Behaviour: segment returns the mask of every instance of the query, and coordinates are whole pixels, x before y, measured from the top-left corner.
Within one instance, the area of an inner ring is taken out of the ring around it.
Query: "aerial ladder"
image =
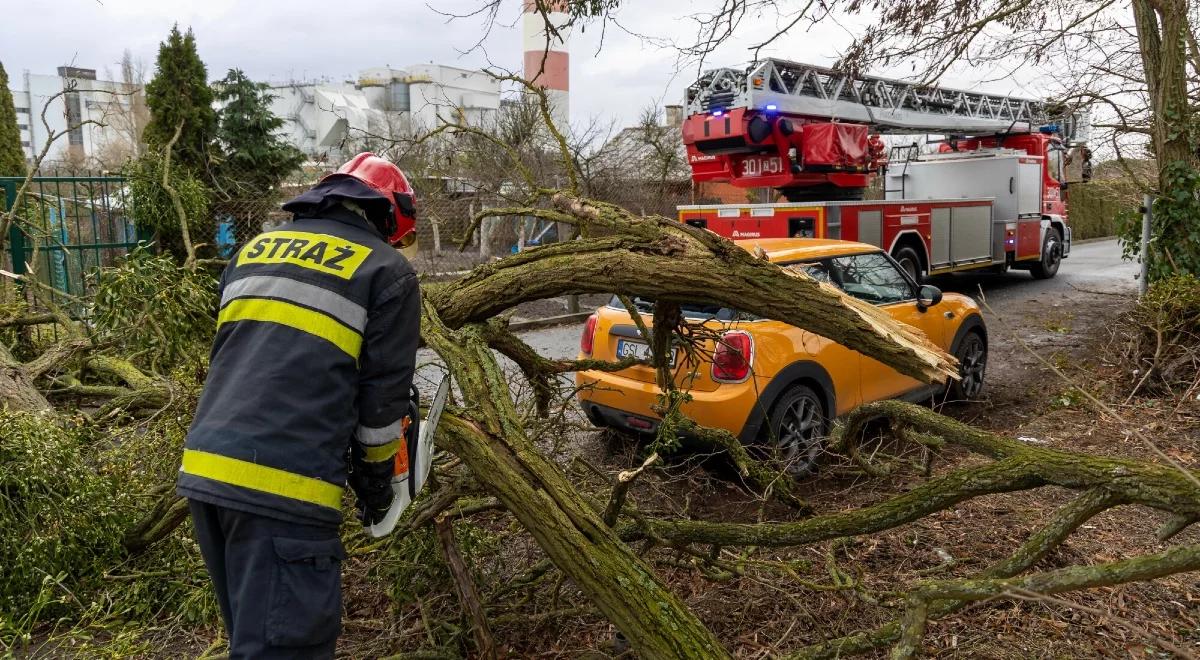
[[[1031,147],[1075,147],[1086,138],[1086,114],[1043,101],[932,86],[869,75],[852,75],[823,67],[777,59],[764,59],[744,68],[710,69],[686,89],[686,119],[681,130],[695,181],[724,181],[743,188],[769,187],[778,189],[789,199],[856,198],[887,164],[886,148],[879,135],[936,134],[947,136],[949,145],[1005,147],[1013,136],[1046,135]]]

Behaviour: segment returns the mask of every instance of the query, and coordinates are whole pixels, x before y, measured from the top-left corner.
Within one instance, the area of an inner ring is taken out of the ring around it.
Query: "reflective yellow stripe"
[[[339,510],[342,498],[343,487],[322,480],[292,473],[279,469],[197,450],[185,450],[181,469],[183,473],[253,490],[264,492]]]
[[[368,462],[378,462],[388,460],[394,457],[399,448],[402,441],[400,438],[382,445],[374,446],[363,446],[365,457]]]
[[[237,299],[232,301],[221,310],[218,320],[218,326],[225,323],[245,320],[278,323],[308,333],[326,340],[335,345],[356,360],[359,356],[362,342],[362,336],[325,314],[283,301],[263,299]]]

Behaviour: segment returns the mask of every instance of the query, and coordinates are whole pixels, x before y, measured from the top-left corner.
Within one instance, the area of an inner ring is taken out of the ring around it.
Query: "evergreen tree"
[[[266,84],[253,82],[239,69],[231,69],[225,78],[216,84],[216,97],[221,106],[217,131],[217,144],[221,152],[221,161],[216,169],[221,188],[231,195],[260,195],[274,188],[289,174],[298,168],[304,159],[303,154],[278,134],[285,121],[271,112],[270,105],[275,97]]]
[[[176,25],[172,29],[166,41],[160,44],[154,77],[146,87],[146,101],[152,116],[144,131],[144,140],[151,149],[162,150],[170,141],[179,123],[183,121],[183,129],[172,150],[172,161],[207,179],[208,152],[216,130],[216,113],[213,108],[213,93],[207,82],[207,69],[197,53],[194,35],[190,29],[182,35]]]
[[[22,148],[13,99],[8,86],[8,77],[2,63],[0,63],[0,176],[24,176],[26,172],[26,165],[25,154]]]

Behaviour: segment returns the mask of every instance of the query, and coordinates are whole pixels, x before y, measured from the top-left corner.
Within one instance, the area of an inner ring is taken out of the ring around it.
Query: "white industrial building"
[[[282,135],[312,159],[340,162],[373,136],[399,140],[428,131],[447,121],[479,126],[493,117],[501,104],[500,83],[484,72],[429,63],[398,69],[384,67],[363,70],[356,80],[343,82],[313,81],[272,86],[272,112],[285,120]],[[22,142],[28,160],[32,160],[45,144],[48,132],[41,119],[42,108],[51,102],[44,115],[50,131],[65,135],[55,142],[46,156],[46,164],[67,163],[91,169],[117,165],[138,152],[137,141],[146,118],[143,89],[120,82],[97,80],[96,70],[63,66],[56,76],[26,73],[9,78]]]
[[[403,69],[375,68],[361,71],[358,80],[341,83],[305,82],[272,86],[272,93],[277,96],[272,106],[273,113],[285,120],[284,135],[294,145],[311,158],[337,162],[350,156],[357,146],[374,137],[402,139],[430,130],[447,121],[480,126],[494,116],[501,103],[499,82],[484,72],[434,64],[422,64]]]
[[[97,80],[96,70],[64,66],[57,68],[57,75],[32,74],[27,71],[20,76],[10,76],[10,89],[12,93],[21,142],[27,161],[32,161],[44,147],[49,133],[67,134],[54,142],[45,158],[45,163],[68,163],[89,167],[100,167],[112,160],[118,162],[126,155],[137,152],[137,114],[133,104],[143,103],[140,86],[130,86],[120,82]]]

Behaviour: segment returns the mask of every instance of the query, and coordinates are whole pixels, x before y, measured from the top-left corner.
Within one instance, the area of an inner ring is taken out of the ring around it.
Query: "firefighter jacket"
[[[183,497],[291,522],[330,525],[339,524],[350,442],[356,442],[368,461],[390,462],[399,448],[419,337],[420,298],[415,273],[405,258],[359,215],[338,204],[323,205],[319,217],[301,217],[249,240],[222,274],[220,310],[208,377],[186,443],[176,491]]]

